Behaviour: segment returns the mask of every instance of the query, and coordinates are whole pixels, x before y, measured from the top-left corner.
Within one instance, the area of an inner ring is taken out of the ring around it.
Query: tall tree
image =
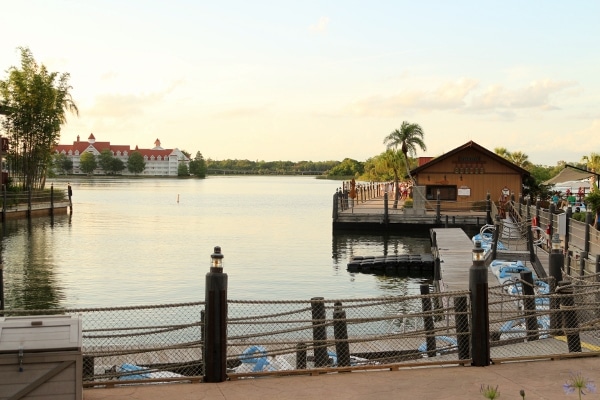
[[[93,153],[89,152],[84,152],[80,157],[80,163],[79,167],[81,171],[87,174],[92,174],[95,169],[96,169],[98,165],[97,164],[96,157]]]
[[[188,165],[182,162],[183,163],[179,163],[178,168],[178,173],[177,173],[179,177],[189,177],[190,175]]]
[[[73,161],[66,156],[65,154],[61,153],[55,153],[53,156],[53,163],[54,169],[57,174],[66,174],[72,172],[73,166]]]
[[[502,147],[497,147],[495,148],[494,149],[494,153],[506,159],[509,159],[510,155],[510,153],[506,148]]]
[[[7,160],[14,184],[24,189],[40,189],[44,187],[47,169],[52,166],[52,151],[60,136],[61,125],[66,124],[66,112],[78,113],[78,109],[71,96],[68,73],[49,72],[43,64],[37,64],[29,48],[19,48],[21,55],[21,68],[11,67],[8,71],[8,79],[0,81],[0,104],[5,115],[2,125],[9,139],[10,148],[7,156]]]
[[[416,156],[417,148],[419,148],[423,151],[426,151],[426,146],[423,139],[424,137],[424,133],[420,125],[403,121],[400,128],[395,130],[385,137],[384,142],[387,146],[388,150],[392,148],[397,150],[399,146],[403,155],[406,167],[407,175],[413,184],[415,183],[410,171],[410,165],[409,156],[414,157]]]
[[[98,157],[98,165],[103,169],[106,174],[110,174],[112,171],[112,165],[114,157],[113,152],[109,149],[103,149]]]
[[[130,155],[127,161],[127,167],[129,171],[130,172],[136,174],[136,175],[143,172],[145,168],[145,164],[144,157],[137,151],[133,151]]]
[[[600,171],[600,153],[593,152],[588,156],[583,156],[581,161],[584,162],[587,169],[598,174]],[[600,183],[596,179],[596,175],[593,175],[591,180],[592,186],[595,186],[596,188],[600,187]]]
[[[118,157],[114,157],[111,161],[110,169],[112,173],[119,173],[125,169],[125,165],[123,161],[119,158]]]
[[[506,148],[501,147],[494,148],[494,153],[502,157],[516,165],[522,168],[528,168],[532,166],[531,162],[528,159],[528,155],[520,151],[510,152]]]
[[[400,194],[398,189],[399,185],[399,170],[403,160],[400,151],[391,149],[388,149],[382,156],[381,160],[383,165],[389,170],[392,170],[394,178],[395,197],[394,198],[393,209],[397,208]]]
[[[530,167],[531,163],[528,159],[528,155],[520,151],[515,151],[517,152],[511,152],[508,159],[514,164],[519,166],[520,167],[525,168]]]
[[[206,178],[207,167],[206,163],[200,151],[197,151],[196,155],[194,159],[190,161],[189,166],[189,173],[197,177],[202,178]]]

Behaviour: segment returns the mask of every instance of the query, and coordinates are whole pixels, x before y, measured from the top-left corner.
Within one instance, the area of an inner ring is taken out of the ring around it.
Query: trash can
[[[33,398],[56,399],[82,399],[82,326],[80,316],[53,315],[51,316],[34,316],[0,317],[0,377],[0,399],[29,399]]]

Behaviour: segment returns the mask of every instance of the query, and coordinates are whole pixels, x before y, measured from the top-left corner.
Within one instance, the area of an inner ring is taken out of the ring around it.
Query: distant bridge
[[[245,170],[223,169],[219,169],[207,168],[207,174],[212,175],[307,175],[316,176],[323,175],[326,173],[322,171],[296,171],[292,170],[280,171],[251,171]]]

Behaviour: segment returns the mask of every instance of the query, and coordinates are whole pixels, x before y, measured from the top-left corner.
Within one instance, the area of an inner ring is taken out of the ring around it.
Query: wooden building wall
[[[417,185],[426,187],[426,199],[433,201],[437,199],[437,189],[440,189],[440,196],[443,202],[453,202],[465,205],[485,200],[489,191],[492,201],[498,201],[503,193],[508,193],[508,198],[512,193],[517,199],[522,189],[522,177],[519,171],[514,169],[508,164],[500,162],[489,155],[469,148],[443,159],[438,160],[434,159],[423,167],[416,177]]]

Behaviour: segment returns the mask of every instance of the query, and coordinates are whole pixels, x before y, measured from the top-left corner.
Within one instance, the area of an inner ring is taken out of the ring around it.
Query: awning
[[[585,171],[581,169],[568,165],[567,164],[560,173],[554,177],[542,183],[546,185],[552,185],[569,181],[577,181],[589,178],[597,174],[593,172],[589,171]]]

